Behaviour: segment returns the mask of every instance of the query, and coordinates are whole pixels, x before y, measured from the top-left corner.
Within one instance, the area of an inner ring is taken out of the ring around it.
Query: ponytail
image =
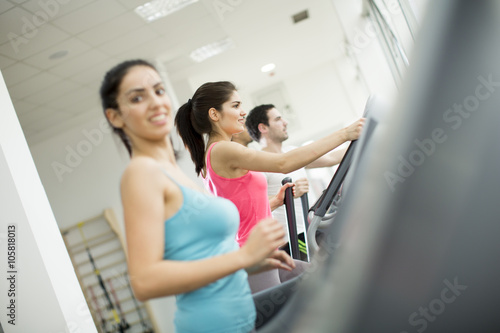
[[[195,129],[191,118],[193,111],[191,98],[189,101],[180,107],[175,117],[175,124],[178,132],[184,144],[190,152],[191,158],[195,165],[195,170],[198,176],[204,167],[205,143],[202,134],[199,134]]]
[[[222,105],[230,99],[236,88],[231,82],[225,81],[219,82],[209,82],[204,84],[197,89],[192,98],[179,109],[175,118],[175,124],[184,144],[190,152],[191,158],[195,165],[196,172],[198,176],[205,166],[205,143],[203,135],[208,134],[212,131],[212,124],[208,116],[208,110],[214,108],[219,111],[222,111]]]

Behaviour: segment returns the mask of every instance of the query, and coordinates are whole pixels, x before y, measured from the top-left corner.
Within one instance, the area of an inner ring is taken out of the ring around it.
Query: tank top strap
[[[164,175],[165,175],[173,182],[179,187],[182,189],[182,186],[171,176],[169,174],[165,169],[161,167],[160,169]]]
[[[218,142],[214,142],[209,146],[207,150],[206,161],[207,175],[210,168],[210,173],[214,172],[211,166],[211,160],[210,155],[211,157],[211,152],[215,144],[219,143]]]

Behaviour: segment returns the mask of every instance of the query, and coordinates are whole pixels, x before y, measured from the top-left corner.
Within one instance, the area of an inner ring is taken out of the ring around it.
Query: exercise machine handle
[[[301,196],[302,210],[304,219],[305,229],[307,230],[309,227],[309,223],[308,218],[309,206],[308,195],[309,194],[305,193]]]
[[[290,253],[293,259],[299,259],[300,255],[298,243],[298,238],[296,222],[295,211],[292,188],[290,187],[285,190],[285,196],[284,200],[286,213],[287,217],[289,236]],[[285,177],[282,181],[282,185],[285,185],[287,183],[291,183],[292,179],[289,177]]]

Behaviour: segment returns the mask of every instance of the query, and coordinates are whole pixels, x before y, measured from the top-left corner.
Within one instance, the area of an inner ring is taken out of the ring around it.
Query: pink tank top
[[[227,178],[217,175],[211,167],[210,155],[213,147],[216,143],[213,143],[208,149],[206,161],[206,176],[202,178],[207,189],[216,196],[223,197],[233,202],[236,206],[240,215],[240,223],[236,237],[236,240],[241,247],[246,241],[252,229],[258,222],[264,218],[271,217],[271,211],[267,191],[267,181],[265,176],[262,172],[249,171],[243,176],[236,178]]]

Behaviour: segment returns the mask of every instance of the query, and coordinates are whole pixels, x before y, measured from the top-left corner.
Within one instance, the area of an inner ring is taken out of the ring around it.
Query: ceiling
[[[0,67],[29,145],[52,137],[100,114],[98,91],[101,79],[106,71],[120,61],[132,58],[143,58],[157,62],[163,66],[180,98],[187,98],[193,88],[204,82],[223,79],[235,82],[239,88],[254,91],[335,58],[339,52],[343,38],[331,0],[201,0],[161,19],[148,23],[134,12],[134,8],[144,3],[144,0],[0,0]],[[190,52],[199,47],[227,37],[233,38],[235,48],[198,64],[189,58]],[[261,73],[260,66],[273,61],[277,66],[274,77]],[[310,18],[295,24],[291,16],[306,9]],[[51,59],[60,51],[68,51],[65,57]]]

